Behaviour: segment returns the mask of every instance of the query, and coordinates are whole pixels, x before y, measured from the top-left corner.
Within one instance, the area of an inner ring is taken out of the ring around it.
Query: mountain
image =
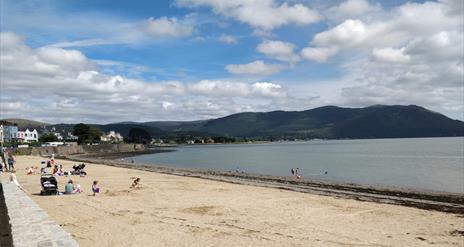
[[[16,119],[10,118],[12,119],[4,119],[0,120],[3,124],[15,124],[19,127],[17,128],[24,129],[28,128],[31,129],[39,129],[47,126],[50,125],[50,124],[43,122],[36,121],[24,119]]]
[[[225,135],[247,137],[288,138],[327,138],[331,139],[356,138],[395,138],[418,137],[464,136],[464,122],[457,120],[453,120],[443,115],[415,105],[404,106],[398,105],[389,106],[381,105],[362,108],[345,108],[334,106],[326,106],[304,111],[278,111],[263,113],[240,113],[221,118],[211,120],[204,123],[198,130],[205,132]]]
[[[126,138],[131,128],[142,128],[156,138],[170,138],[192,136],[204,137],[209,136],[222,136],[259,139],[292,139],[325,138],[329,139],[384,138],[431,137],[464,136],[464,122],[451,119],[439,113],[431,111],[416,105],[377,105],[363,108],[346,108],[334,106],[326,106],[303,111],[244,112],[216,119],[193,121],[154,121],[141,123],[133,122],[125,122],[102,125],[90,124],[106,132],[113,130],[119,132]],[[56,124],[47,127],[54,127],[59,131],[71,132],[74,124]]]

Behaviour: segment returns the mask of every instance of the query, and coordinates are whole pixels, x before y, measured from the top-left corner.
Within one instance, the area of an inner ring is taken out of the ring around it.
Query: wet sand
[[[33,200],[67,231],[71,233],[81,246],[344,246],[348,245],[357,246],[464,246],[464,218],[462,214],[448,213],[394,205],[290,191],[282,189],[227,183],[205,179],[170,175],[132,169],[93,164],[86,166],[87,177],[74,176],[58,178],[60,190],[63,191],[67,180],[72,179],[84,189],[84,193],[76,195],[56,196],[40,196],[40,175],[25,175],[25,166],[40,166],[41,157],[25,156],[18,156],[17,171],[18,180]],[[90,188],[93,180],[98,180],[102,191],[95,197],[91,196]],[[141,177],[141,186],[135,189],[129,189],[134,177]],[[58,160],[67,169],[77,162]],[[1,180],[6,181],[7,175],[3,174]]]

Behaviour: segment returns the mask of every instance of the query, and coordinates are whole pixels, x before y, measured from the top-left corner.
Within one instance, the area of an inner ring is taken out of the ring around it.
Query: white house
[[[67,138],[65,139],[72,140],[78,140],[78,137],[72,134],[72,132],[68,132],[67,134]]]
[[[57,140],[62,141],[63,139],[62,135],[61,134],[57,132],[53,132],[53,133],[57,139]]]
[[[118,142],[122,142],[123,140],[123,138],[120,133],[114,131],[110,131],[109,133],[105,135],[105,134],[101,136],[100,140],[105,142],[107,141]]]
[[[39,136],[37,131],[35,128],[32,132],[28,129],[24,130],[26,131],[20,131],[18,130],[16,134],[16,138],[21,142],[25,142],[28,143],[33,142],[37,142]]]

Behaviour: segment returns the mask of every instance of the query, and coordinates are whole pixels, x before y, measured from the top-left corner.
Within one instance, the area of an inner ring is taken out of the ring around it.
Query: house
[[[66,139],[69,140],[78,140],[78,137],[72,134],[72,132],[68,132],[67,135]]]
[[[57,132],[53,132],[53,136],[54,134],[55,136],[56,137],[58,141],[62,141],[63,139],[62,135],[60,134],[62,133]]]
[[[18,127],[14,125],[4,125],[3,128],[4,141],[7,142],[11,142],[16,141],[18,129]]]
[[[19,142],[24,142],[28,143],[33,142],[38,142],[38,138],[39,136],[37,130],[35,129],[31,131],[28,129],[24,130],[26,131],[19,131],[19,129],[16,133],[16,140],[21,141]]]
[[[107,135],[104,134],[100,137],[101,141],[106,142],[122,142],[123,140],[123,138],[120,133],[114,131],[110,131]]]

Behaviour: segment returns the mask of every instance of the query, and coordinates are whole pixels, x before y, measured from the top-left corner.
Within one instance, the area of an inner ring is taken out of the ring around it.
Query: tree
[[[73,135],[77,136],[78,138],[78,143],[82,144],[83,143],[88,143],[99,142],[102,134],[100,130],[94,127],[81,123],[78,124],[73,127]]]
[[[48,134],[44,134],[40,136],[39,141],[42,142],[54,142],[58,141],[58,138],[52,133],[46,133]]]
[[[131,128],[129,132],[129,140],[134,143],[141,143],[145,144],[150,143],[151,139],[151,135],[145,130],[140,128]]]

